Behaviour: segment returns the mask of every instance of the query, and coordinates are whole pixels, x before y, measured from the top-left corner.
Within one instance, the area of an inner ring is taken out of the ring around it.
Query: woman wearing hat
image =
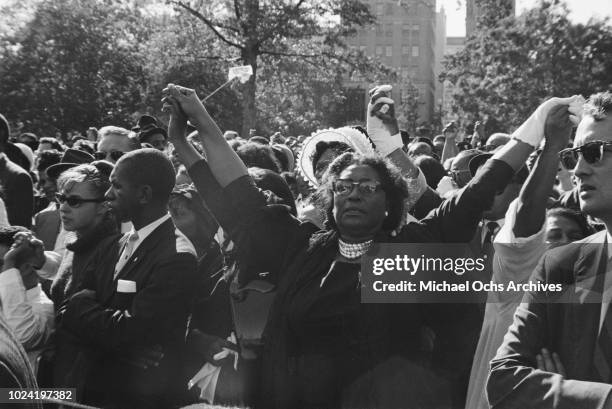
[[[380,157],[350,153],[343,154],[332,162],[320,188],[328,218],[327,228],[314,234],[281,206],[267,205],[264,196],[255,187],[244,166],[229,146],[193,91],[170,84],[165,91],[166,108],[172,111],[170,128],[173,141],[212,212],[235,241],[241,264],[247,266],[242,282],[256,278],[261,271],[270,272],[266,278],[277,284],[277,294],[266,326],[260,406],[270,408],[326,407],[405,407],[407,401],[427,407],[450,400],[459,407],[465,385],[457,384],[456,379],[469,369],[470,357],[464,342],[456,342],[466,320],[470,319],[468,305],[447,307],[441,304],[361,304],[360,299],[360,260],[374,242],[411,243],[434,242],[466,242],[471,239],[483,211],[490,206],[496,191],[504,186],[527,157],[531,149],[527,143],[513,141],[496,154],[479,175],[458,195],[443,204],[424,220],[404,225],[396,236],[390,235],[399,225],[408,193],[405,181],[394,166]],[[434,328],[435,336],[433,368],[446,371],[449,389],[442,388],[443,383],[424,382],[438,377],[418,366],[420,330],[424,324]],[[184,130],[186,119],[180,117],[181,108],[197,126],[206,152],[207,163],[185,141]],[[438,390],[426,389],[441,386]]]

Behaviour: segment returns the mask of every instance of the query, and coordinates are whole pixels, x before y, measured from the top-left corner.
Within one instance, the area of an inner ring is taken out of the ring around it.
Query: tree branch
[[[181,1],[176,1],[170,0],[169,3],[177,6],[183,9],[197,18],[208,26],[218,38],[227,44],[242,50],[245,48],[241,45],[226,38],[223,34],[218,31],[216,27],[222,27],[218,24],[214,23],[198,11],[193,9],[189,6],[185,4]]]
[[[301,6],[305,0],[299,0],[296,4],[291,10],[287,10],[283,13],[282,18],[279,19],[275,25],[265,32],[262,35],[258,40],[258,45],[260,45],[270,38],[277,32],[281,29],[288,24],[288,20],[289,20],[288,16],[296,12]]]

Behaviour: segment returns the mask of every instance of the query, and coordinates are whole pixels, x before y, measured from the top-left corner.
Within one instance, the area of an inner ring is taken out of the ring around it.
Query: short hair
[[[596,232],[588,222],[586,216],[580,212],[566,207],[558,206],[560,207],[554,207],[550,209],[546,212],[547,217],[555,216],[560,217],[564,217],[574,222],[579,226],[584,238]]]
[[[353,151],[353,149],[346,143],[338,141],[332,141],[328,142],[322,141],[318,142],[312,155],[311,160],[313,172],[321,157],[326,151],[330,149],[336,153],[338,157],[343,153]]]
[[[351,165],[365,165],[370,167],[376,171],[381,180],[381,186],[386,195],[388,210],[388,214],[383,223],[382,229],[386,231],[391,231],[395,229],[399,226],[404,214],[404,201],[409,196],[407,184],[398,168],[393,165],[386,159],[378,156],[370,155],[362,155],[358,153],[346,152],[341,155],[332,162],[324,176],[323,181],[318,190],[319,203],[324,207],[327,217],[326,225],[331,228],[337,229],[336,223],[333,217],[334,198],[332,188],[333,184],[344,170]]]
[[[128,139],[130,148],[132,150],[140,149],[141,145],[137,134],[124,128],[115,126],[103,126],[98,132],[98,142],[104,137],[108,135],[117,135],[122,136]]]
[[[42,137],[39,141],[39,146],[44,143],[51,145],[52,149],[56,150],[62,153],[64,149],[62,145],[56,138],[52,137]]]
[[[39,153],[38,157],[38,161],[37,170],[39,173],[44,171],[49,167],[61,161],[62,154],[57,150],[53,149],[51,150],[47,150]]]
[[[423,173],[425,177],[428,186],[432,188],[432,189],[436,189],[440,181],[447,173],[443,166],[439,161],[432,157],[428,155],[420,155],[413,159],[414,163],[418,166]]]
[[[96,197],[104,197],[104,195],[110,186],[110,182],[108,176],[96,167],[90,164],[83,164],[64,171],[60,175],[57,182],[58,190],[64,189],[71,189],[76,183],[89,182],[92,190]]]
[[[127,173],[129,182],[134,185],[149,185],[152,189],[152,195],[153,199],[161,203],[167,203],[175,185],[176,173],[171,161],[163,152],[153,148],[143,148],[126,153],[120,158],[115,166],[115,169],[121,164],[130,170]]]
[[[591,95],[584,106],[583,114],[593,117],[597,121],[604,120],[608,114],[612,111],[612,93],[608,91],[603,92]]]
[[[249,141],[237,149],[237,154],[247,167],[257,167],[270,170],[280,174],[281,171],[281,166],[276,158],[272,149],[269,145],[264,145],[252,142]]]
[[[253,167],[248,169],[249,174],[256,184],[260,189],[270,191],[279,198],[281,203],[289,207],[292,214],[297,216],[297,211],[294,198],[290,188],[285,179],[280,175],[270,170]]]
[[[14,243],[14,238],[16,234],[20,232],[24,232],[31,233],[31,231],[24,227],[20,226],[0,226],[0,244],[10,248]]]

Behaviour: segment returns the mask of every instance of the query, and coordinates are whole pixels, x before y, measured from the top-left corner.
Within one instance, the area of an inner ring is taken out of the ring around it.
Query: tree
[[[188,2],[170,0],[170,4],[195,18],[209,29],[226,48],[232,50],[242,63],[253,67],[253,75],[242,89],[243,124],[242,135],[248,134],[248,130],[257,124],[257,107],[255,103],[260,65],[274,61],[280,62],[285,58],[294,58],[298,61],[315,66],[321,65],[324,60],[331,61],[337,64],[353,64],[356,55],[363,57],[360,53],[348,53],[344,41],[347,36],[353,34],[357,27],[372,23],[374,19],[367,6],[358,0],[220,0],[210,1],[200,0]]]
[[[519,125],[537,106],[544,99],[551,96],[588,95],[608,88],[612,82],[612,30],[607,20],[592,20],[585,24],[573,24],[568,17],[568,10],[563,2],[543,0],[535,7],[517,18],[511,17],[499,20],[485,18],[481,21],[480,30],[476,36],[468,40],[465,49],[449,58],[441,78],[450,80],[459,90],[454,96],[454,103],[465,112],[476,116],[495,118],[507,132]],[[485,0],[481,0],[483,6],[493,14],[497,11]],[[497,1],[491,0],[495,6]]]
[[[23,120],[27,129],[44,134],[52,133],[49,124],[59,130],[81,129],[104,124],[128,125],[133,122],[130,113],[141,100],[146,81],[138,55],[138,45],[148,34],[148,26],[138,8],[120,0],[110,0],[103,2],[92,0],[47,0],[39,3],[31,21],[5,41],[0,58],[0,109],[10,118]]]

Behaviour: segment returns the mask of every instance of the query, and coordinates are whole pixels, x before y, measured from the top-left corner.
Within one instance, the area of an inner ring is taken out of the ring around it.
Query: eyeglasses
[[[95,159],[98,160],[104,160],[108,157],[110,156],[111,160],[115,162],[119,160],[124,154],[124,152],[114,150],[109,152],[100,151],[96,151],[94,154]]]
[[[573,170],[577,165],[579,158],[579,154],[581,154],[585,161],[589,164],[594,164],[602,160],[605,151],[611,151],[605,148],[612,146],[612,142],[594,141],[585,144],[576,148],[571,148],[565,149],[559,152],[559,157],[562,165],[568,170]]]
[[[333,190],[337,195],[342,196],[346,196],[352,193],[357,185],[359,193],[365,196],[371,196],[379,190],[381,189],[381,185],[379,181],[366,180],[355,182],[351,180],[343,179],[339,179],[333,183]]]
[[[69,205],[68,206],[72,208],[76,208],[80,207],[84,203],[92,202],[95,203],[100,203],[106,200],[103,198],[87,199],[78,197],[70,196],[66,196],[56,192],[55,199],[60,205],[65,203]]]

